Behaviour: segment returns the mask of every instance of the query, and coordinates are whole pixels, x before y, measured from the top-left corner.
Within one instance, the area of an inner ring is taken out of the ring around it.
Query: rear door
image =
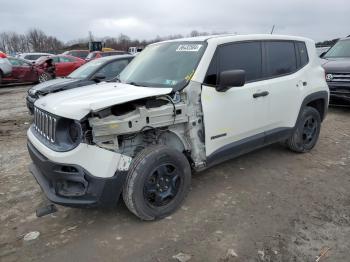
[[[258,41],[225,44],[218,47],[215,55],[209,67],[205,82],[203,85],[201,98],[204,116],[206,151],[207,156],[215,155],[225,151],[225,154],[230,154],[229,151],[240,144],[249,143],[252,148],[257,147],[263,144],[267,110],[267,100],[263,96],[254,98],[254,94],[264,92],[267,87],[267,81],[262,81],[262,43]],[[215,90],[216,85],[221,71],[240,69],[245,70],[247,83],[241,87],[233,87],[224,92],[219,92]]]
[[[70,74],[72,72],[78,67],[73,58],[61,56],[59,58],[59,64],[60,68],[58,73],[56,68],[56,75],[59,76],[66,76]]]
[[[22,79],[24,75],[24,71],[21,67],[21,64],[19,59],[12,58],[8,58],[8,59],[12,66],[12,71],[10,75],[6,81],[15,81],[17,82],[21,80],[19,79]]]
[[[11,77],[14,81],[19,82],[35,82],[37,78],[36,72],[32,65],[31,64],[16,58],[9,58],[9,60],[12,65],[12,70]]]
[[[288,128],[294,127],[297,116],[299,112],[300,105],[298,102],[301,98],[301,89],[307,88],[307,81],[305,78],[307,68],[305,68],[308,62],[307,52],[305,43],[292,41],[265,41],[264,43],[266,58],[266,68],[265,77],[269,79],[268,92],[269,92],[268,107],[268,125],[266,130],[268,135],[272,135],[276,132],[283,132],[283,128],[287,131]]]

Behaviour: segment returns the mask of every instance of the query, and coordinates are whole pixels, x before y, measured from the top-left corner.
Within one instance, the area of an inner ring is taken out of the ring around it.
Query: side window
[[[296,71],[297,67],[296,53],[295,50],[294,43],[290,41],[266,41],[267,59],[267,77],[275,77],[291,73]]]
[[[227,45],[220,46],[218,49],[218,60],[219,72],[238,69],[245,70],[246,74],[246,78],[247,82],[257,80],[262,78],[262,51],[261,42],[244,42],[240,43],[235,43]]]
[[[300,58],[299,66],[297,67],[301,68],[308,64],[309,60],[306,46],[304,42],[296,42],[296,46],[299,54],[299,60]]]
[[[25,62],[26,61],[19,61],[20,66],[23,67],[30,67],[31,65],[30,64]]]
[[[66,63],[70,62],[74,62],[74,59],[67,57],[59,57],[60,62]]]
[[[11,58],[8,58],[9,62],[13,65],[11,66],[20,66],[21,64],[19,60]]]
[[[56,56],[52,58],[53,62],[55,63],[59,63],[60,62],[60,58]]]
[[[117,76],[126,66],[129,62],[125,59],[126,60],[120,60],[112,62],[108,64],[98,71],[97,73],[103,74],[106,78],[106,79],[110,79]]]

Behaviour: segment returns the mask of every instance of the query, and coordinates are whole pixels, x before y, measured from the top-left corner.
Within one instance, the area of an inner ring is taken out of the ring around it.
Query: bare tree
[[[62,42],[55,37],[51,36],[47,36],[44,32],[38,29],[31,29],[27,34],[27,41],[33,51],[56,51],[62,49],[64,45],[63,42]]]
[[[27,36],[28,41],[31,46],[31,49],[34,51],[41,51],[45,49],[45,42],[47,39],[47,37],[44,32],[38,29],[32,29],[28,31]]]
[[[2,32],[0,35],[0,50],[5,51],[3,52],[8,52],[8,34],[6,32]]]

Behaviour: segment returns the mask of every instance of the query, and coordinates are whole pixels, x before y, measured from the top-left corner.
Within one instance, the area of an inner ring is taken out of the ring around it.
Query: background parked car
[[[350,37],[347,37],[338,41],[335,45],[326,52],[321,55],[324,60],[323,66],[325,70],[326,76],[326,80],[330,90],[330,99],[331,104],[342,105],[350,106]]]
[[[19,55],[18,54],[17,58],[20,58],[31,61],[34,61],[44,56],[49,56],[53,54],[45,53],[23,53]]]
[[[105,52],[99,51],[94,51],[90,53],[89,54],[85,59],[87,61],[91,61],[91,60],[99,58],[108,56],[121,55],[129,54],[128,52],[122,51],[109,51]]]
[[[20,58],[8,57],[8,61],[12,66],[12,70],[11,74],[7,76],[2,79],[2,83],[35,83],[49,79],[50,78],[44,77],[46,78],[42,78],[42,75],[46,75],[45,69],[40,67],[40,66],[34,64],[30,61],[25,60]]]
[[[56,71],[56,76],[59,77],[64,77],[68,75],[76,69],[78,68],[85,63],[85,60],[75,57],[67,55],[52,55],[50,56],[49,56],[53,61],[55,65]],[[48,57],[42,57],[35,62],[40,64],[42,59],[46,59]]]
[[[76,57],[83,59],[85,59],[88,55],[90,53],[89,50],[69,50],[71,51],[67,51],[61,54],[66,55],[68,55]]]
[[[44,96],[50,93],[71,89],[78,87],[90,85],[98,82],[102,80],[110,80],[116,77],[135,56],[129,55],[122,55],[120,56],[113,56],[97,59],[85,64],[73,72],[65,78],[59,78],[42,83],[35,86],[29,89],[27,97],[27,106],[30,112],[33,113],[34,107],[34,103],[39,97]]]
[[[8,61],[7,56],[7,55],[0,51],[0,84],[2,83],[2,79],[6,76],[10,75],[12,71],[12,66],[10,62]]]

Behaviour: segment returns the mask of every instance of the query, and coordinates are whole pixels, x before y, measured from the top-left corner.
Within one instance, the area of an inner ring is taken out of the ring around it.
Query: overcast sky
[[[22,34],[31,28],[40,28],[47,34],[55,36],[64,41],[87,37],[90,30],[95,37],[112,36],[118,36],[121,32],[133,38],[146,39],[154,38],[158,35],[163,36],[173,34],[189,34],[191,30],[214,32],[227,32],[243,34],[252,33],[269,33],[274,23],[276,25],[275,33],[297,35],[309,37],[316,41],[336,38],[350,35],[350,4],[349,0],[225,0],[148,0],[144,1],[98,0],[57,0],[53,1],[33,0],[2,0],[0,6],[0,31],[15,31]]]

